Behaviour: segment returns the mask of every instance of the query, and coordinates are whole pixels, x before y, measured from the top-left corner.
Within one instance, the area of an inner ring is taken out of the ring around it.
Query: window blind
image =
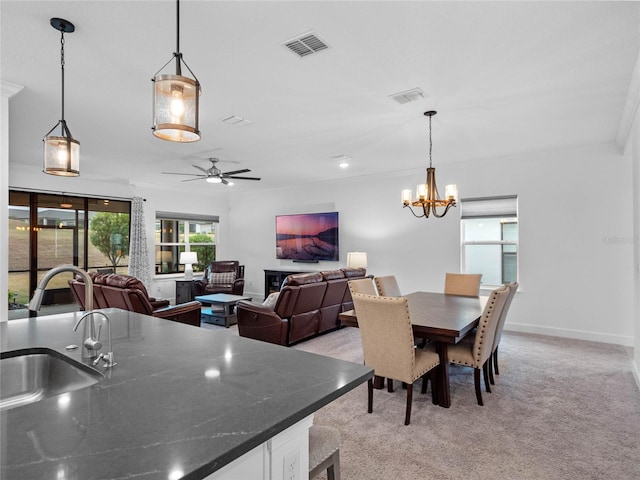
[[[517,217],[517,195],[511,195],[507,196],[502,196],[475,198],[461,199],[461,219],[479,218],[502,217]]]
[[[182,213],[168,212],[156,211],[156,219],[161,220],[182,220],[202,222],[206,222],[219,223],[219,216],[195,214]]]

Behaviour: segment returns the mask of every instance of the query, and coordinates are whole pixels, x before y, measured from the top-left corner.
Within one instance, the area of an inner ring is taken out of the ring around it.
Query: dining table
[[[414,338],[427,339],[432,341],[439,356],[440,364],[437,375],[438,386],[437,391],[438,404],[442,407],[449,408],[451,404],[449,377],[448,345],[458,343],[478,325],[488,297],[471,297],[433,292],[426,292],[418,291],[406,295]],[[344,326],[357,326],[357,314],[354,309],[339,314],[339,319]]]

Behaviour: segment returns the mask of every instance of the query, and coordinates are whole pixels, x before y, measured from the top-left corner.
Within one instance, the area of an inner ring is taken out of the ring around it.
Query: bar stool
[[[319,475],[322,471],[326,470],[328,480],[340,480],[340,434],[338,430],[329,426],[312,425],[309,430],[309,478],[311,479]]]

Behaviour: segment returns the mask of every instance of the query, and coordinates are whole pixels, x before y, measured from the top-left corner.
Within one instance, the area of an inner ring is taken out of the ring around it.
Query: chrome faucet
[[[39,311],[43,300],[45,287],[52,278],[59,273],[64,272],[74,272],[78,274],[83,278],[85,287],[85,305],[86,311],[93,311],[93,284],[91,278],[87,272],[74,265],[67,264],[69,265],[61,265],[53,268],[44,275],[35,291],[33,296],[27,308],[32,311]],[[91,333],[95,333],[94,328]]]
[[[85,297],[85,308],[87,313],[79,320],[74,328],[75,331],[80,322],[89,314],[93,312],[93,285],[92,280],[87,272],[74,265],[67,264],[55,267],[45,273],[34,293],[28,307],[29,310],[34,311],[40,310],[44,295],[45,287],[54,276],[62,272],[74,272],[80,275],[84,279]],[[99,333],[96,337],[95,323],[92,314],[89,322],[84,324],[83,339],[82,358],[94,358],[98,356],[98,350],[103,346],[99,340]],[[87,333],[87,329],[91,330]]]
[[[108,353],[101,353],[97,356],[97,352],[102,346],[100,339],[101,326],[99,327],[97,338],[92,335],[86,338],[83,342],[83,358],[91,358],[98,357],[93,361],[93,365],[97,365],[103,359],[105,368],[110,368],[116,365],[112,348],[112,338],[110,321],[107,315],[101,311],[97,310],[87,312],[82,316],[74,326],[73,330],[76,331],[80,323],[87,318],[90,317],[91,328],[95,328],[93,316],[96,315],[100,315],[107,322],[108,330]],[[85,322],[85,331],[83,336],[86,336],[86,328],[87,322]]]

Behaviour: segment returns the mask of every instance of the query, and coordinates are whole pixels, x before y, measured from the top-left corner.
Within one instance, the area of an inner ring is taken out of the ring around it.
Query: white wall
[[[586,148],[529,154],[480,162],[466,163],[437,167],[438,184],[457,183],[462,197],[517,194],[519,199],[520,251],[520,291],[513,302],[507,329],[613,343],[631,346],[634,341],[633,312],[633,276],[632,181],[631,154],[624,156],[612,144]],[[424,180],[423,169],[381,177],[363,177],[328,183],[308,184],[281,190],[231,196],[229,217],[232,246],[228,258],[237,258],[246,265],[246,293],[261,297],[264,287],[263,269],[284,268],[319,270],[344,266],[348,250],[368,252],[369,272],[377,275],[396,274],[402,292],[419,290],[442,291],[445,273],[460,269],[459,209],[451,210],[444,219],[416,219],[400,205],[400,191]],[[340,211],[340,261],[306,265],[275,259],[275,214],[329,210]]]

